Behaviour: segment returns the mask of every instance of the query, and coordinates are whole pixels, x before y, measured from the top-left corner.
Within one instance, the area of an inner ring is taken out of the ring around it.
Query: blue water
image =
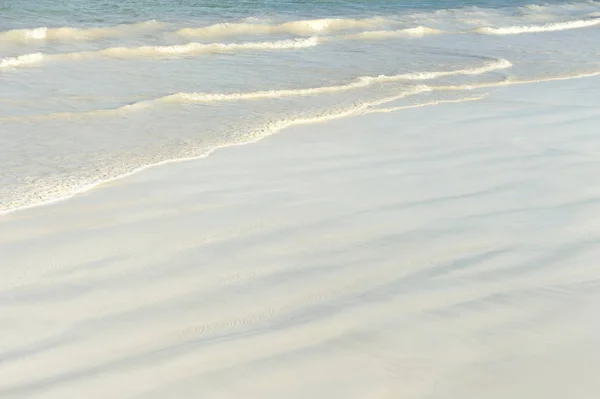
[[[164,161],[205,155],[218,147],[255,141],[294,123],[325,120],[367,112],[378,107],[416,105],[435,101],[468,99],[485,94],[497,86],[553,79],[575,78],[600,72],[597,38],[600,31],[600,3],[592,1],[566,2],[506,1],[405,1],[375,0],[315,1],[153,0],[97,1],[81,0],[59,1],[0,1],[0,210],[15,209],[71,195],[89,186]]]
[[[4,0],[0,5],[0,29],[4,30],[38,24],[47,24],[51,26],[77,25],[86,26],[94,25],[131,23],[151,19],[157,19],[167,21],[183,21],[191,19],[217,20],[226,21],[248,17],[283,16],[307,18],[324,18],[371,15],[387,15],[391,13],[405,13],[474,7],[498,9],[508,9],[531,4],[555,4],[566,3],[561,1],[509,0],[458,0],[448,1],[444,0],[432,1],[406,0],[302,0],[291,1],[267,0],[144,0],[106,0],[102,1],[80,0],[57,1],[51,0]]]

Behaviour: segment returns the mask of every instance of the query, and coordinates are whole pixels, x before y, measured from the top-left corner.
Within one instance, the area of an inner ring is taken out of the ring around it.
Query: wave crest
[[[315,37],[310,38],[261,42],[233,43],[214,43],[210,44],[196,43],[190,43],[182,45],[162,46],[118,47],[114,47],[98,50],[52,54],[36,53],[2,59],[0,59],[0,68],[15,68],[45,61],[57,61],[90,59],[100,57],[123,58],[157,58],[181,55],[193,55],[207,53],[227,52],[249,50],[277,50],[309,48],[319,44],[319,39]]]
[[[440,34],[444,33],[443,31],[423,26],[418,26],[418,27],[395,30],[388,30],[368,31],[345,35],[342,37],[349,39],[382,39],[398,37],[423,37],[423,36]]]
[[[461,75],[476,75],[512,67],[512,63],[504,59],[498,59],[478,67],[449,71],[416,72],[412,73],[393,75],[366,76],[360,77],[345,85],[318,87],[314,88],[259,91],[254,92],[225,94],[219,93],[178,93],[157,99],[158,101],[165,102],[206,102],[251,100],[314,95],[347,91],[368,86],[375,83],[380,83],[406,80],[411,81],[431,80],[441,77]]]
[[[278,24],[228,23],[221,23],[199,28],[186,28],[178,30],[177,34],[188,37],[200,37],[223,36],[250,34],[271,34],[284,33],[302,35],[309,35],[355,29],[371,29],[375,27],[388,25],[394,22],[384,18],[374,17],[375,18],[357,19],[344,19],[340,18],[324,19],[304,20],[294,21]]]
[[[58,41],[79,40],[89,40],[121,36],[129,33],[142,32],[148,30],[159,28],[165,25],[164,23],[154,20],[132,24],[126,24],[109,27],[87,28],[62,27],[56,28],[40,27],[28,29],[16,29],[0,32],[0,40],[9,42],[24,43],[33,41],[48,40]]]
[[[561,22],[551,23],[540,25],[534,25],[514,26],[493,28],[491,27],[484,27],[475,29],[475,32],[490,35],[508,35],[528,33],[549,32],[585,28],[600,25],[600,18],[594,18],[596,19],[576,20]]]
[[[20,56],[0,59],[0,69],[16,68],[29,65],[36,64],[43,61],[45,55],[41,53],[31,53],[33,54],[28,54]]]
[[[85,56],[103,55],[104,56],[125,58],[128,57],[158,57],[163,56],[188,55],[216,52],[225,52],[241,50],[269,50],[309,48],[319,44],[319,40],[314,37],[304,39],[285,40],[275,41],[238,43],[218,43],[206,44],[193,42],[181,45],[163,46],[143,46],[134,48],[122,47],[116,47],[90,52],[76,53],[72,53],[76,58],[79,53]]]

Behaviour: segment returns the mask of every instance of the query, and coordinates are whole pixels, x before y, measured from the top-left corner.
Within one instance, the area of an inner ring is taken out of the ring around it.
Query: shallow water
[[[518,1],[328,1],[111,1],[93,2],[77,0],[66,2],[4,1],[0,8],[0,210],[12,210],[71,195],[93,185],[154,164],[182,158],[202,156],[219,147],[260,139],[286,126],[370,112],[379,107],[413,105],[442,100],[473,99],[472,87],[492,90],[499,86],[542,80],[572,78],[600,73],[597,39],[600,26],[600,2],[553,2],[544,4]]]

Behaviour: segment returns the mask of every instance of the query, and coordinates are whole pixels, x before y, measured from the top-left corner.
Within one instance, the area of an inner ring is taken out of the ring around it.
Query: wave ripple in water
[[[362,7],[328,9],[321,4],[312,15],[297,13],[270,13],[267,20],[240,10],[211,9],[213,14],[148,15],[140,8],[140,20],[119,21],[106,17],[103,23],[71,24],[59,19],[29,20],[26,26],[15,26],[0,17],[0,72],[3,84],[0,96],[0,136],[3,144],[0,151],[0,210],[16,209],[68,196],[101,182],[162,162],[204,155],[219,147],[251,141],[276,126],[289,125],[289,121],[316,121],[325,115],[350,115],[379,102],[400,96],[402,103],[387,108],[394,109],[458,100],[466,96],[458,93],[476,89],[472,97],[484,96],[487,90],[506,85],[594,76],[600,69],[597,60],[597,43],[589,33],[598,29],[600,7],[597,3],[525,4],[479,7],[447,7],[418,5],[419,10],[395,4],[370,2]],[[425,81],[428,90],[412,92]],[[542,39],[552,33],[553,41]]]

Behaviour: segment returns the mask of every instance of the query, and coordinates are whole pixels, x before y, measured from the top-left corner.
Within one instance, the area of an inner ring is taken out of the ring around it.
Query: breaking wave
[[[343,35],[342,37],[349,39],[384,39],[398,37],[423,37],[423,36],[440,34],[444,33],[443,31],[422,26],[417,27],[397,30],[388,30],[368,31]]]
[[[186,28],[178,30],[177,34],[188,37],[202,37],[223,36],[252,34],[256,35],[261,34],[270,34],[285,33],[301,35],[310,35],[356,29],[371,29],[378,27],[390,25],[395,23],[391,20],[379,17],[359,19],[321,19],[293,21],[274,25],[270,24],[238,23],[221,23],[199,28]]]
[[[431,80],[442,77],[462,75],[477,75],[504,69],[511,68],[512,64],[508,60],[502,59],[496,59],[476,67],[447,71],[436,71],[416,72],[394,75],[365,76],[359,77],[347,84],[299,89],[266,90],[250,92],[224,93],[180,92],[156,98],[137,102],[113,109],[95,110],[76,113],[58,113],[43,115],[37,117],[51,117],[55,118],[62,117],[103,115],[145,109],[161,103],[198,103],[229,102],[307,96],[342,92],[366,87],[376,83],[404,81],[420,81]]]
[[[178,93],[160,98],[153,101],[182,102],[205,102],[268,99],[284,97],[305,96],[332,93],[346,91],[364,87],[376,83],[399,81],[414,81],[435,79],[441,77],[460,75],[476,75],[512,67],[512,65],[509,61],[502,59],[498,59],[478,67],[449,71],[418,72],[394,75],[365,76],[357,78],[350,83],[345,85],[329,86],[301,89],[294,89],[274,90],[239,93],[224,94],[220,93]]]
[[[314,37],[304,39],[285,40],[273,41],[237,43],[215,43],[207,44],[194,42],[180,45],[160,46],[122,47],[116,47],[93,51],[62,54],[58,57],[78,58],[81,57],[85,58],[89,57],[93,57],[97,55],[120,58],[137,57],[155,57],[181,55],[190,55],[206,53],[223,52],[227,52],[241,50],[264,50],[295,49],[312,47],[319,44],[319,40]]]
[[[551,23],[540,25],[536,25],[514,26],[493,28],[491,27],[484,27],[476,29],[475,32],[490,35],[508,35],[528,33],[559,31],[592,27],[600,24],[600,18],[594,18],[596,19],[576,20],[563,22]]]
[[[34,53],[15,57],[11,57],[0,59],[0,69],[4,69],[15,68],[36,64],[42,62],[44,58],[44,54],[40,53]]]
[[[210,44],[196,43],[190,43],[181,45],[163,46],[119,47],[114,47],[98,50],[52,54],[36,53],[13,57],[0,59],[0,68],[14,68],[44,61],[57,61],[87,59],[100,57],[121,58],[156,58],[183,55],[193,55],[207,53],[230,52],[248,50],[276,50],[308,48],[319,44],[319,38],[311,37],[311,38],[288,40],[239,43],[214,43]]]
[[[59,41],[78,40],[89,40],[120,36],[132,33],[145,31],[160,28],[167,24],[154,20],[142,22],[133,24],[126,24],[109,27],[85,28],[63,27],[56,28],[40,27],[28,29],[16,29],[0,32],[0,41],[4,41],[22,43],[45,40]]]

